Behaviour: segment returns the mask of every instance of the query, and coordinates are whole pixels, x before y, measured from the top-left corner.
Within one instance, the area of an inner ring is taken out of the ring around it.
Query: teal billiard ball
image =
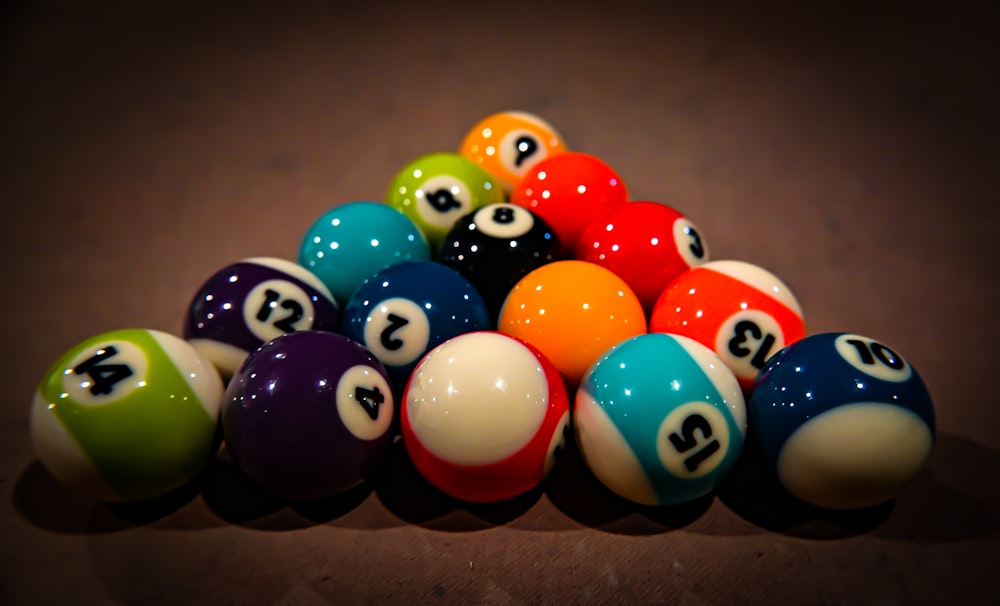
[[[622,341],[605,352],[586,372],[574,400],[574,430],[585,464],[603,484],[621,497],[643,505],[660,506],[680,505],[711,494],[727,476],[741,453],[747,424],[744,397],[735,375],[719,357],[707,347],[687,337],[662,333],[647,333]]]
[[[914,367],[891,346],[866,336],[845,333],[823,333],[807,337],[780,350],[761,368],[748,401],[751,436],[784,488],[799,500],[824,508],[844,510],[874,506],[896,497],[924,466],[931,452],[935,435],[935,417],[930,393]]]
[[[218,447],[217,430],[224,385],[213,365],[183,339],[157,330],[125,329],[98,334],[72,347],[53,363],[39,383],[30,411],[30,431],[34,449],[42,465],[61,483],[97,499],[109,502],[136,502],[164,495],[194,479],[213,457]]]
[[[363,200],[345,203],[330,210],[316,219],[306,232],[299,248],[298,263],[316,275],[333,295],[336,303],[342,308],[353,293],[370,275],[393,264],[409,261],[425,261],[431,259],[431,250],[426,238],[413,220],[397,210],[383,203]]]

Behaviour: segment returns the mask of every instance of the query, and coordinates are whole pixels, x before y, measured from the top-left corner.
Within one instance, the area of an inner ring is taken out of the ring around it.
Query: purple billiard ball
[[[221,418],[227,448],[236,464],[249,479],[275,496],[296,501],[322,499],[342,493],[364,482],[373,472],[391,441],[390,427],[394,412],[394,401],[385,367],[360,344],[340,334],[308,330],[283,335],[267,343],[247,357],[230,382],[223,398]]]
[[[255,257],[242,260],[220,269],[201,286],[190,303],[184,326],[184,338],[209,360],[224,377],[229,378],[249,354],[266,342],[283,334],[304,330],[338,331],[340,321],[340,310],[328,288],[310,271],[293,262],[273,257]]]

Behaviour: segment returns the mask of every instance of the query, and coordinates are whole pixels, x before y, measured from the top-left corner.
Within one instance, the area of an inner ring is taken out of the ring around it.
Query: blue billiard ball
[[[690,338],[666,333],[647,333],[626,340],[612,347],[591,366],[578,389],[574,404],[574,426],[577,440],[586,465],[603,484],[620,496],[643,505],[666,506],[690,502],[712,493],[726,477],[742,451],[747,423],[744,397],[735,375],[713,351]]]
[[[421,231],[409,217],[388,205],[372,201],[354,201],[335,207],[317,219],[304,234],[297,261],[312,272],[329,288],[338,304],[343,306],[365,279],[377,271],[394,264],[412,260],[425,261],[431,258],[430,245]]]
[[[374,273],[355,292],[345,305],[341,332],[367,347],[387,368],[396,395],[401,394],[412,371],[423,355],[446,340],[464,333],[489,329],[491,324],[487,306],[478,292],[467,279],[453,269],[432,261],[412,261],[397,264]]]
[[[779,350],[761,369],[748,400],[749,425],[752,438],[786,490],[800,500],[824,508],[846,510],[874,506],[894,498],[926,463],[934,443],[935,421],[931,395],[912,364],[887,345],[866,336],[844,333],[815,334]]]

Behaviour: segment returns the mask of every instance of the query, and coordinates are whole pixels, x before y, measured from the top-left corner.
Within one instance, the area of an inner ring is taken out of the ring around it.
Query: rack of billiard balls
[[[800,500],[823,508],[858,509],[892,500],[925,464],[934,442],[934,415],[930,395],[911,364],[883,342],[851,333],[807,334],[801,308],[788,286],[767,269],[741,260],[710,260],[707,239],[685,214],[658,201],[632,199],[618,173],[594,155],[570,150],[552,125],[525,111],[491,114],[469,130],[457,151],[427,154],[404,166],[391,181],[384,199],[346,202],[318,217],[302,238],[296,261],[267,257],[249,257],[217,270],[195,291],[180,335],[126,328],[93,336],[58,357],[40,383],[31,408],[31,436],[39,460],[56,479],[99,500],[133,503],[162,496],[194,480],[223,447],[247,478],[279,497],[295,501],[321,499],[345,492],[370,478],[396,436],[428,482],[457,499],[472,502],[502,502],[537,487],[554,467],[567,439],[575,440],[589,470],[612,491],[643,506],[672,506],[710,495],[725,479],[745,447],[758,449],[783,487]]]

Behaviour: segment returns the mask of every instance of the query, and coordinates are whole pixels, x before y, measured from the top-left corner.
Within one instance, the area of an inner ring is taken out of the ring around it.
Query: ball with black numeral
[[[785,488],[801,500],[820,507],[844,510],[874,506],[896,497],[924,466],[932,450],[935,434],[935,418],[931,396],[914,367],[892,347],[869,337],[845,333],[823,333],[807,337],[779,351],[762,368],[748,401],[751,435]]]
[[[226,379],[233,374],[250,352],[280,335],[302,330],[335,331],[339,329],[340,311],[331,292],[316,275],[299,265],[283,259],[270,257],[253,257],[231,264],[214,273],[197,291],[187,309],[183,337],[212,362]]]
[[[362,344],[378,358],[386,368],[396,394],[401,395],[413,369],[426,353],[448,339],[466,333],[491,328],[491,323],[485,303],[475,287],[464,277],[453,269],[432,261],[411,261],[397,264],[375,273],[360,286],[345,306],[341,333]]]
[[[611,348],[589,368],[576,394],[573,412],[577,442],[587,466],[602,483],[619,496],[643,505],[668,506],[686,503],[711,494],[727,476],[742,451],[747,424],[747,415],[743,394],[733,373],[710,349],[688,337],[658,333],[647,333],[624,341]]]
[[[372,474],[391,440],[390,426],[394,415],[394,400],[385,369],[375,356],[360,344],[340,334],[309,330],[287,334],[270,341],[249,356],[229,383],[222,401],[222,428],[227,448],[236,464],[248,478],[272,494],[291,500],[314,500],[340,494],[360,484]]]
[[[585,228],[576,244],[575,258],[598,264],[615,272],[632,288],[648,314],[657,298],[670,282],[686,270],[710,261],[708,245],[701,231],[681,212],[665,204],[652,201],[633,201],[618,206],[591,223]]]
[[[649,332],[673,333],[692,338],[713,350],[733,371],[745,393],[749,391],[757,374],[769,357],[785,346],[806,336],[806,328],[801,306],[789,287],[773,273],[757,265],[738,260],[716,260],[699,265],[683,272],[670,282],[657,299],[650,314]]]
[[[34,397],[30,417],[31,438],[40,463],[60,482],[92,497],[109,502],[135,502],[162,496],[192,481],[213,458],[218,447],[217,431],[223,384],[213,365],[183,339],[157,330],[125,329],[101,333],[77,344],[55,361],[43,378]]]
[[[436,260],[464,275],[479,291],[489,308],[492,320],[496,322],[504,301],[515,284],[530,271],[557,259],[561,247],[555,233],[542,219],[526,208],[508,203],[497,203],[485,206],[464,216],[450,229],[436,255]]]
[[[471,159],[454,152],[438,152],[424,155],[412,160],[394,176],[386,194],[385,203],[409,217],[426,238],[432,250],[437,249],[447,233],[457,220],[471,211],[484,205],[503,201],[505,197],[503,187],[493,179],[487,171]]]

